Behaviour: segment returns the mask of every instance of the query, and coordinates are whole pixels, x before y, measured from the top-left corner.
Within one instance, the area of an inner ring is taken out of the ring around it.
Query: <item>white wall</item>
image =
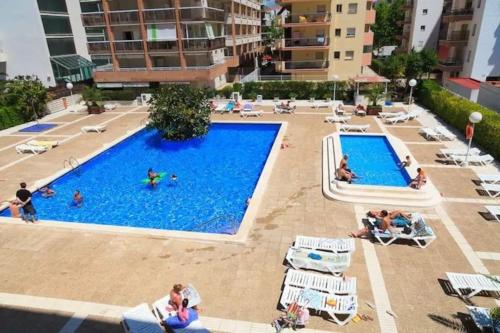
[[[81,9],[79,1],[70,0],[66,0],[66,3],[73,35],[74,39],[75,49],[76,47],[76,53],[85,58],[90,60],[90,56],[88,52],[86,34],[81,19]]]
[[[474,102],[477,102],[478,95],[479,89],[473,89],[467,88],[448,80],[443,81],[443,86],[450,91]]]
[[[50,62],[49,50],[46,41],[42,23],[36,0],[0,0],[0,39],[7,57],[6,71],[10,79],[17,75],[36,75],[47,86],[55,86],[55,81]]]
[[[488,76],[500,76],[500,0],[481,0],[481,8],[477,8],[478,0],[474,0],[473,6],[474,10],[474,15],[472,23],[470,24],[471,34],[475,23],[476,27],[475,35],[470,37],[467,47],[465,51],[464,66],[461,76],[470,77],[479,81],[485,81]],[[469,50],[471,51],[470,58],[468,62],[467,61]]]
[[[496,87],[488,83],[481,83],[480,87],[477,101],[478,103],[499,113],[500,113],[500,87]]]
[[[439,32],[441,16],[443,8],[443,0],[416,0],[414,4],[412,15],[412,25],[410,34],[409,49],[410,51],[413,47],[417,52],[425,48],[434,49],[436,48]],[[425,31],[421,31],[420,28],[423,24],[425,27]],[[423,9],[427,9],[427,15],[423,14]]]

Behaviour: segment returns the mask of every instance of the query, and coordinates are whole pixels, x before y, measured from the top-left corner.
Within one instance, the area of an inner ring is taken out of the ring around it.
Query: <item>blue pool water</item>
[[[179,142],[162,140],[156,131],[141,131],[85,163],[80,168],[65,175],[51,184],[57,195],[46,199],[38,193],[34,193],[33,200],[40,219],[125,226],[213,233],[235,233],[245,213],[247,199],[251,197],[279,129],[280,124],[213,124],[205,137]],[[178,179],[176,185],[167,177],[161,181],[155,189],[140,182],[147,177],[147,171],[151,166],[155,171],[176,175]],[[85,202],[81,208],[69,207],[74,189],[80,189]],[[5,210],[2,215],[9,215]]]
[[[340,140],[343,154],[349,154],[348,167],[357,175],[361,178],[355,179],[354,184],[375,185],[383,186],[406,187],[410,182],[410,177],[405,169],[398,166],[400,161],[389,142],[385,136],[340,135]]]
[[[53,128],[57,126],[57,124],[41,123],[43,124],[36,124],[19,130],[19,132],[43,132]]]

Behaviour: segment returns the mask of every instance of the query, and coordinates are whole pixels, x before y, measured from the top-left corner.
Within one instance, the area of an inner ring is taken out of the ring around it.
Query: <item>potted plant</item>
[[[377,85],[374,85],[368,92],[367,97],[371,104],[367,106],[367,114],[370,115],[378,115],[382,110],[382,106],[378,104],[384,97],[385,95],[384,90],[381,86]]]
[[[87,87],[89,86],[85,87],[82,93],[82,96],[88,108],[88,113],[91,114],[99,114],[105,111],[103,107],[100,103],[102,100],[102,94],[100,90],[94,87]]]
[[[296,100],[297,94],[295,93],[290,93],[290,100],[291,102],[295,102]]]

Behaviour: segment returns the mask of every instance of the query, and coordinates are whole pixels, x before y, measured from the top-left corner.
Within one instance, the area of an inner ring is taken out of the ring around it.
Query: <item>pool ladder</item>
[[[81,165],[75,157],[71,156],[69,158],[64,160],[63,164],[63,168],[67,168],[66,167],[67,164],[70,168],[71,166],[72,171],[79,170]]]
[[[218,222],[224,221],[228,221],[229,223],[229,229],[225,230],[221,232],[225,234],[235,235],[237,231],[239,226],[239,222],[234,216],[230,215],[220,215],[210,219],[196,224],[196,229],[199,229],[209,224],[214,224]]]

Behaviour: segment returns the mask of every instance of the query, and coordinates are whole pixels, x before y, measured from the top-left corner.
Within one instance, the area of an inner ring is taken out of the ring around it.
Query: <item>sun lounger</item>
[[[363,125],[354,125],[342,124],[340,128],[340,131],[349,132],[354,131],[365,132],[369,129],[370,125],[369,124]]]
[[[491,198],[495,198],[500,196],[500,184],[483,184],[481,185],[484,190]]]
[[[500,174],[478,174],[478,176],[481,182],[486,183],[491,183],[496,184],[500,183]]]
[[[467,162],[473,164],[477,164],[485,166],[491,164],[494,160],[493,156],[492,156],[488,154],[484,155],[469,155],[467,159]],[[465,162],[466,156],[467,155],[450,155],[450,160],[454,162],[457,165],[461,165]]]
[[[406,114],[403,112],[379,112],[378,116],[383,119],[390,118],[398,117]]]
[[[492,215],[495,219],[496,221],[500,223],[500,206],[492,206],[486,205],[485,207],[488,211],[488,213]]]
[[[292,105],[289,106],[291,107],[285,107],[279,104],[275,104],[273,110],[273,112],[279,114],[286,113],[291,114],[295,113],[296,106]]]
[[[456,149],[452,148],[450,149],[440,149],[440,153],[446,157],[450,159],[452,158],[450,157],[454,155],[457,156],[465,156],[467,153],[467,149]],[[469,152],[469,155],[478,155],[482,152],[477,148],[471,148]]]
[[[492,319],[490,315],[490,308],[479,307],[471,306],[467,306],[468,311],[476,325],[482,332],[492,328],[494,329],[494,333],[500,333],[500,323],[496,323],[495,327],[491,326],[493,325]]]
[[[217,105],[214,111],[214,112],[219,113],[223,113],[226,109],[226,105]]]
[[[17,153],[21,154],[26,153],[39,154],[47,151],[48,149],[47,147],[43,146],[37,146],[25,144],[20,144],[22,145],[17,145],[15,148]]]
[[[455,139],[456,137],[457,136],[443,126],[436,126],[435,129],[440,135],[446,139],[451,141]]]
[[[333,105],[333,103],[328,101],[314,101],[312,107],[313,108],[327,108]]]
[[[500,276],[490,276],[479,274],[475,274],[453,273],[447,272],[446,274],[452,286],[459,296],[462,296],[466,298],[469,298],[483,291],[496,293],[500,293]],[[470,290],[470,293],[466,294],[462,293],[462,290]]]
[[[85,133],[91,132],[95,132],[100,133],[106,130],[106,125],[95,125],[91,126],[85,126],[81,127],[81,131]]]
[[[338,276],[350,266],[351,254],[349,253],[344,253],[340,254],[336,253],[329,253],[322,251],[318,251],[291,247],[287,252],[286,259],[294,269],[298,269],[302,268],[307,269],[311,269],[324,272],[328,272]]]
[[[409,120],[409,116],[406,114],[401,115],[396,117],[392,117],[386,118],[383,120],[387,123],[391,123],[390,124],[394,125],[399,122],[405,122]]]
[[[108,111],[115,110],[113,109],[117,108],[118,105],[114,103],[107,103],[109,104],[105,104],[104,107],[105,110]]]
[[[414,120],[412,119],[419,118],[417,117],[421,114],[421,110],[413,110],[407,113],[407,114],[409,118],[409,120]]]
[[[74,113],[85,113],[88,111],[88,107],[84,101],[79,102],[81,103],[69,105],[66,109],[68,111]]]
[[[341,116],[334,115],[330,116],[327,116],[325,119],[325,121],[331,123],[340,122],[346,124],[348,120],[349,121],[351,120],[351,116]]]
[[[285,283],[283,284],[295,287],[304,288],[308,288],[319,291],[332,293],[338,295],[356,295],[356,278],[352,277],[338,277],[322,274],[312,273],[293,269],[289,269],[286,274]]]
[[[325,238],[313,237],[298,235],[295,240],[294,247],[297,248],[309,249],[313,250],[330,252],[337,253],[354,252],[355,248],[355,243],[354,239],[350,238]]]
[[[50,149],[55,147],[59,145],[59,142],[54,140],[55,141],[41,140],[31,140],[26,143],[27,145],[36,146],[45,147],[48,149]]]
[[[143,303],[123,313],[122,318],[122,325],[126,333],[163,333],[165,332],[158,322],[156,317],[153,314],[146,303]]]
[[[248,117],[253,116],[258,117],[263,115],[263,111],[262,110],[256,111],[258,110],[253,110],[253,108],[252,104],[246,103],[248,104],[245,104],[241,113],[240,112],[240,116],[245,118]]]
[[[382,231],[376,227],[374,223],[374,219],[368,219],[373,226],[372,234],[382,245],[386,246],[392,244],[394,241],[402,239],[406,240],[410,240],[414,242],[421,248],[425,248],[437,238],[431,227],[426,224],[422,217],[418,217],[418,219],[412,222],[411,228],[411,232],[408,234],[403,233],[403,228],[393,227],[389,230]]]
[[[366,110],[360,109],[355,108],[354,111],[355,115],[360,116],[366,116],[367,112],[366,114]]]
[[[333,321],[340,325],[344,325],[351,321],[353,317],[357,314],[358,304],[356,295],[342,296],[336,295],[330,292],[323,292],[306,288],[294,287],[289,285],[285,285],[280,300],[280,305],[286,308],[292,303],[296,302],[300,306],[320,312],[326,312],[331,317]],[[347,315],[345,319],[341,320],[337,317],[340,315]]]
[[[441,135],[434,130],[434,129],[427,127],[423,127],[420,129],[420,133],[424,134],[424,135],[427,140],[432,139],[433,139],[436,141],[441,141]]]

